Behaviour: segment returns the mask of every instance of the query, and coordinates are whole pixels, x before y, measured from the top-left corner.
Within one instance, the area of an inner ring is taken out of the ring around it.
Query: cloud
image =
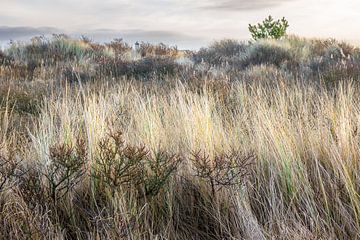
[[[218,1],[212,0],[210,1],[206,1],[208,2],[202,5],[201,9],[210,10],[215,10],[236,11],[241,11],[258,10],[273,7],[280,5],[284,3],[290,2],[293,0],[226,0]]]
[[[35,28],[31,27],[14,27],[0,26],[0,41],[18,40],[22,40],[28,38],[34,37],[35,36],[52,34],[53,33],[58,33],[62,31],[56,28],[46,27]]]

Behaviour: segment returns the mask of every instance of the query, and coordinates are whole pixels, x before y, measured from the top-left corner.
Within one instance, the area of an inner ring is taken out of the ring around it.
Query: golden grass
[[[358,50],[330,41],[307,40],[293,36],[286,40],[274,41],[261,41],[247,46],[248,51],[257,46],[265,47],[265,56],[261,49],[247,68],[234,62],[235,75],[213,76],[205,71],[197,74],[197,67],[174,75],[159,75],[159,80],[148,78],[133,80],[124,76],[113,80],[101,73],[90,81],[77,76],[73,81],[62,81],[64,68],[62,64],[36,67],[33,78],[25,77],[30,73],[25,65],[1,66],[0,74],[4,79],[0,104],[0,239],[240,239],[355,239],[360,237],[360,183],[359,179],[360,135],[360,113],[356,66]],[[98,49],[96,53],[116,57],[115,47],[128,51],[129,47],[120,42],[111,47],[65,39],[58,42],[69,55],[82,56],[92,48]],[[326,58],[332,47],[351,54],[347,71],[332,75],[329,83],[324,77],[334,66],[331,59]],[[72,67],[81,67],[83,72],[96,71],[96,63],[84,58],[74,65],[65,55],[59,57]],[[321,59],[316,63],[321,67],[323,56],[330,68],[317,76],[310,69],[312,60]],[[236,172],[245,174],[235,179],[231,178]],[[224,184],[219,184],[219,179],[232,179]],[[275,55],[278,49],[284,50],[284,54]],[[245,166],[239,170],[239,161]],[[60,182],[63,176],[69,181]],[[227,60],[237,60],[232,55]],[[240,160],[249,159],[249,164]],[[344,78],[343,84],[337,76]]]
[[[304,236],[316,238],[326,237],[355,236],[360,224],[359,189],[359,137],[360,117],[359,98],[356,93],[357,89],[351,84],[345,84],[333,92],[299,84],[289,85],[280,81],[275,88],[254,84],[233,83],[224,103],[224,96],[212,92],[205,85],[200,94],[193,92],[186,86],[181,84],[165,93],[155,91],[141,91],[126,82],[95,93],[87,93],[83,90],[71,95],[65,93],[63,97],[54,97],[47,100],[39,118],[36,129],[31,132],[32,140],[29,152],[35,154],[30,158],[48,162],[50,146],[58,142],[74,142],[78,136],[84,136],[91,154],[96,155],[98,141],[107,135],[108,129],[121,129],[124,133],[124,138],[134,145],[143,144],[153,151],[164,150],[182,154],[188,160],[191,152],[201,149],[212,155],[234,150],[245,152],[254,152],[257,158],[252,175],[246,184],[240,189],[232,189],[233,195],[228,201],[235,205],[235,211],[244,219],[237,219],[245,237],[254,238],[261,238],[267,235],[277,238],[299,237]],[[187,176],[193,176],[191,161],[186,161],[180,172]],[[126,212],[126,199],[120,198],[113,203]],[[163,229],[162,236],[169,238],[176,238],[174,234]],[[2,130],[2,136],[6,128],[6,123]]]

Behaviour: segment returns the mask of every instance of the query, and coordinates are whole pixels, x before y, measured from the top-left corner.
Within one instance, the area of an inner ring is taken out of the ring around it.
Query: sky
[[[323,38],[334,37],[342,40],[357,41],[360,37],[359,25],[360,21],[360,0],[100,0],[0,0],[0,42],[3,44],[11,39],[16,40],[25,40],[36,35],[59,33],[64,33],[74,36],[86,35],[96,41],[108,41],[114,38],[121,38],[130,43],[137,41],[162,42],[171,45],[176,45],[180,48],[195,49],[208,44],[213,41],[226,38],[244,40],[249,39],[248,24],[259,22],[270,14],[275,18],[286,17],[290,24],[289,33],[307,37],[319,37]]]

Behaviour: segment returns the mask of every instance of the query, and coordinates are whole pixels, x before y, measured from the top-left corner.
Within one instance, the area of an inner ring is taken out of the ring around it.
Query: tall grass
[[[142,223],[137,231],[125,234],[123,238],[153,238],[160,237],[174,239],[183,237],[208,238],[268,238],[348,238],[357,236],[359,228],[359,151],[358,134],[360,111],[355,87],[351,84],[340,85],[335,91],[319,90],[316,86],[289,85],[285,82],[280,82],[274,87],[258,84],[253,85],[237,83],[231,84],[227,99],[213,92],[205,85],[200,93],[193,92],[186,86],[181,84],[166,93],[160,93],[156,90],[143,92],[127,84],[119,84],[98,93],[82,93],[49,99],[42,109],[36,128],[32,133],[30,147],[35,162],[45,163],[51,160],[49,150],[57,142],[74,143],[81,135],[91,153],[89,165],[99,151],[98,142],[107,136],[109,129],[122,129],[124,138],[129,144],[146,146],[151,152],[167,151],[182,155],[185,160],[173,180],[157,203],[148,200],[137,205],[132,198],[123,198],[121,190],[111,201],[116,215],[135,211],[137,221]],[[211,158],[232,150],[244,153],[253,153],[256,157],[249,176],[239,185],[216,190],[216,198],[211,200],[211,190],[196,177],[191,159],[193,153],[198,150],[205,151]],[[182,222],[176,217],[183,218],[177,204],[194,204],[187,207],[200,212]],[[191,194],[185,186],[188,180],[196,190]],[[206,224],[213,224],[217,231],[204,230]],[[156,204],[164,204],[167,216],[161,216],[163,210]],[[73,201],[67,208],[76,208]],[[179,196],[179,191],[185,191],[185,195]],[[202,199],[195,200],[197,193]],[[187,223],[193,228],[185,228]],[[116,219],[111,219],[113,225]]]
[[[272,59],[265,61],[255,62],[239,72],[237,82],[229,78],[215,79],[208,75],[185,80],[179,76],[166,76],[159,81],[147,82],[126,79],[83,84],[66,83],[55,87],[38,102],[36,114],[29,111],[31,121],[27,121],[18,129],[14,123],[15,118],[24,116],[17,113],[16,96],[11,108],[5,99],[0,112],[0,181],[5,183],[0,189],[0,238],[19,239],[255,239],[354,239],[360,238],[360,184],[359,179],[360,129],[359,84],[347,78],[327,88],[316,81],[304,80],[300,67],[296,75],[275,64],[263,65]],[[250,47],[254,52],[271,50],[273,45],[305,61],[309,60],[308,52],[301,51],[305,44],[302,39],[290,39],[288,43],[260,43]],[[290,44],[294,44],[300,48],[296,52]]]

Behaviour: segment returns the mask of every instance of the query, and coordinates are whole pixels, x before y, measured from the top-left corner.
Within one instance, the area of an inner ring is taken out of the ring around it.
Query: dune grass
[[[263,64],[249,67],[239,72],[240,80],[207,76],[185,80],[180,76],[166,76],[159,81],[148,82],[125,78],[119,81],[86,82],[51,84],[50,90],[36,101],[36,112],[19,109],[15,94],[9,89],[6,97],[1,96],[0,127],[0,239],[19,239],[358,239],[360,230],[359,179],[360,129],[359,84],[353,79],[344,79],[330,86],[304,78],[299,74],[291,74],[280,66]],[[291,42],[300,48],[295,51],[288,43],[285,48],[281,42],[271,43],[306,60],[312,52],[299,50],[306,40],[296,39]],[[24,89],[38,82],[20,83]],[[25,96],[32,96],[27,89]]]
[[[212,91],[205,84],[200,93],[194,92],[182,84],[165,93],[158,90],[141,91],[128,83],[114,85],[97,93],[88,93],[84,90],[52,97],[42,108],[35,128],[30,132],[31,139],[22,157],[25,165],[36,166],[35,170],[41,172],[51,160],[51,148],[59,143],[74,145],[79,137],[83,140],[88,153],[86,160],[87,171],[65,197],[55,204],[45,202],[36,202],[31,205],[22,199],[22,192],[16,187],[2,193],[3,204],[2,209],[3,223],[2,234],[17,238],[29,233],[15,225],[8,226],[12,221],[18,222],[17,214],[32,214],[30,228],[35,228],[45,221],[55,225],[42,230],[45,236],[91,238],[145,238],[192,239],[211,238],[294,238],[298,239],[319,238],[356,238],[359,228],[359,149],[358,132],[360,112],[355,86],[348,84],[341,85],[334,91],[320,90],[315,87],[279,82],[275,88],[257,84],[250,85],[238,83],[230,84],[226,97]],[[183,161],[167,180],[158,195],[139,199],[135,190],[122,186],[104,200],[100,197],[107,192],[93,186],[96,181],[89,172],[96,167],[96,159],[99,154],[99,142],[107,138],[109,133],[121,130],[128,145],[145,147],[151,156],[161,151],[178,155]],[[216,157],[233,151],[242,156],[253,153],[254,157],[246,170],[247,174],[235,184],[215,185],[215,192],[211,188],[211,179],[198,177],[194,164],[194,156],[197,151],[203,152],[210,158],[209,167],[216,162]],[[62,208],[73,222],[64,224],[58,208]],[[120,221],[126,226],[123,235],[118,235]],[[47,182],[39,175],[40,186],[46,190]],[[12,117],[4,114],[2,132],[6,133],[6,117]],[[80,204],[88,204],[94,215],[84,211],[91,211]],[[18,208],[6,208],[9,203],[17,204]],[[106,208],[99,208],[98,203],[105,204]],[[96,227],[91,222],[98,218]],[[89,202],[83,203],[85,197],[89,197]],[[190,211],[187,216],[183,211]],[[81,222],[84,217],[88,222]],[[45,211],[48,207],[53,210]]]

